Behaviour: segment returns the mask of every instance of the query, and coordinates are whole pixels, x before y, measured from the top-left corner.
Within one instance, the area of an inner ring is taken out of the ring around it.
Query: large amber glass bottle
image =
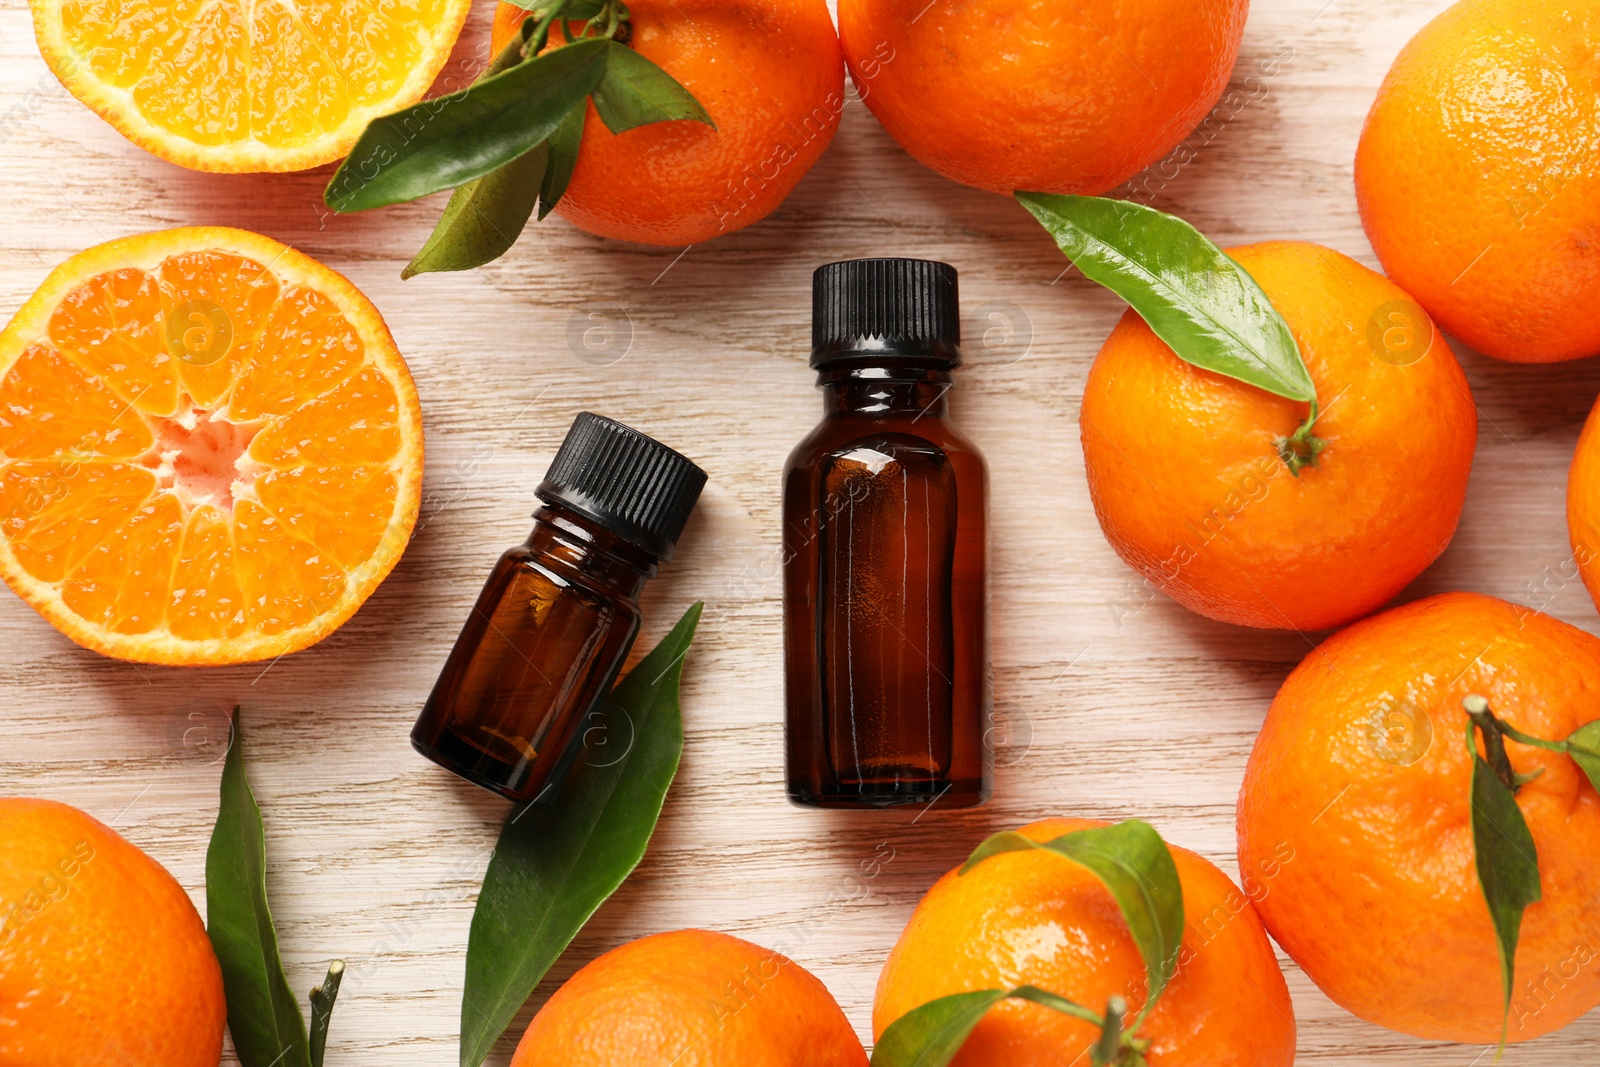
[[[814,276],[812,364],[824,395],[824,420],[791,453],[784,472],[784,537],[787,789],[793,802],[815,806],[846,807],[936,802],[949,808],[981,804],[992,791],[992,762],[986,747],[991,702],[987,639],[986,540],[987,471],[981,453],[946,417],[952,372],[960,363],[956,270],[943,263],[876,258],[825,265]]]

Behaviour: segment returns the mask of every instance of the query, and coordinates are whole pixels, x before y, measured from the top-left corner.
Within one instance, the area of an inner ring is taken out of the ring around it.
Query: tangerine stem
[[[1483,739],[1486,760],[1499,778],[1515,796],[1521,787],[1538,776],[1543,770],[1530,775],[1519,774],[1511,765],[1505,744],[1505,736],[1512,730],[1490,710],[1487,699],[1477,694],[1470,694],[1463,698],[1463,707]]]
[[[1307,466],[1315,467],[1320,453],[1326,446],[1326,441],[1311,434],[1311,430],[1321,414],[1317,401],[1314,397],[1310,402],[1308,417],[1292,435],[1279,437],[1275,442],[1278,454],[1293,476],[1298,477],[1300,470]]]

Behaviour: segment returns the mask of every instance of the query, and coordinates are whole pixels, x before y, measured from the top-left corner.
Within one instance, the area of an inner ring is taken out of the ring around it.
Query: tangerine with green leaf
[[[725,934],[702,930],[683,930],[648,936],[613,949],[583,967],[545,1003],[528,1027],[512,1059],[511,1067],[593,1067],[597,1064],[642,1067],[866,1067],[867,1057],[847,1018],[822,983],[800,965],[778,953]]]
[[[203,924],[184,889],[156,861],[103,824],[76,808],[43,799],[0,798],[0,1062],[10,1067],[118,1067],[153,1064],[169,1067],[216,1067],[220,1056],[226,1011],[220,968]]]
[[[1130,1022],[1145,1001],[1147,983],[1145,962],[1112,893],[1088,868],[1045,851],[1029,850],[993,855],[964,872],[948,871],[918,905],[880,974],[874,1002],[873,1031],[879,1041],[892,1023],[930,1001],[965,992],[1032,985],[1100,1012],[1114,995],[1128,1001]],[[1135,1035],[1149,1045],[1143,1055],[1148,1067],[1286,1067],[1293,1062],[1296,1032],[1288,989],[1250,899],[1271,886],[1267,880],[1286,860],[1282,856],[1252,871],[1249,896],[1204,858],[1181,848],[1169,848],[1181,886],[1185,924],[1175,972]],[[952,1062],[956,1067],[1052,1067],[1071,1062],[1087,1063],[1087,1049],[1101,1035],[1096,1025],[1039,1004],[1010,998],[985,1013]],[[1018,832],[1037,843],[1109,823],[1059,818],[1034,822]]]
[[[1596,940],[1600,919],[1600,793],[1569,754],[1503,737],[1518,808],[1535,846],[1542,899],[1522,913],[1509,1015],[1506,1011],[1496,928],[1479,874],[1473,810],[1473,751],[1488,752],[1480,738],[1467,748],[1465,698],[1480,696],[1497,717],[1527,736],[1558,744],[1600,716],[1600,639],[1531,609],[1472,593],[1447,593],[1404,605],[1351,626],[1323,642],[1289,675],[1273,702],[1249,761],[1238,804],[1239,865],[1251,870],[1286,847],[1294,851],[1256,907],[1272,936],[1330,998],[1367,1021],[1427,1039],[1479,1043],[1527,1040],[1563,1027],[1600,1003]],[[1500,878],[1515,878],[1515,858],[1495,866]]]
[[[628,4],[627,45],[678,81],[708,111],[716,126],[688,121],[658,122],[613,134],[589,104],[575,170],[554,211],[583,230],[606,237],[667,246],[690,245],[749,226],[773,212],[821,156],[834,135],[844,103],[842,58],[833,22],[823,0],[637,0]],[[511,42],[528,11],[503,1],[496,12],[491,45],[497,55]]]
[[[982,0],[942,4],[927,0],[839,0],[839,27],[846,60],[862,99],[894,139],[923,164],[953,180],[995,192],[1100,193],[1117,186],[1167,154],[1191,132],[1222,95],[1237,56],[1248,7],[1248,0]]]
[[[1461,515],[1476,438],[1476,408],[1460,366],[1419,306],[1393,283],[1336,251],[1305,242],[1265,242],[1227,251],[1253,278],[1290,329],[1321,404],[1313,427],[1315,450],[1296,449],[1291,442],[1309,415],[1308,405],[1185,361],[1133,310],[1125,313],[1096,356],[1085,387],[1080,419],[1088,485],[1100,526],[1116,552],[1156,587],[1196,612],[1222,621],[1256,627],[1313,630],[1341,625],[1383,606],[1445,549]]]

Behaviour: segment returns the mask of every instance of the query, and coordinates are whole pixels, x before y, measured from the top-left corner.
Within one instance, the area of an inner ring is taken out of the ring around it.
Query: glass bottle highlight
[[[609,691],[640,627],[638,593],[672,552],[707,478],[705,472],[679,453],[625,425],[587,412],[579,414],[535,494],[543,501],[526,542],[502,554],[452,650],[410,738],[417,751],[464,778],[515,801],[527,801],[558,785],[591,710]]]
[[[790,799],[805,806],[846,807],[938,802],[951,808],[982,804],[992,792],[992,758],[985,745],[992,707],[987,632],[986,465],[979,451],[946,417],[952,371],[960,365],[957,275],[948,264],[906,259],[867,259],[825,265],[813,274],[813,366],[824,396],[824,419],[792,452],[785,467],[783,508],[787,787]]]

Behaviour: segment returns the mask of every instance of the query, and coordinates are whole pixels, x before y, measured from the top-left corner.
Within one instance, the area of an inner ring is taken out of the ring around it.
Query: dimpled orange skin
[[[690,245],[749,226],[770,214],[817,161],[833,138],[844,103],[844,69],[836,33],[824,0],[639,0],[628,5],[632,24],[631,47],[667,71],[692,93],[715,121],[716,128],[690,121],[656,123],[612,135],[590,104],[577,166],[556,213],[582,229],[601,236],[659,245]],[[496,54],[510,41],[526,12],[502,1],[497,10],[492,43]]]
[[[1006,195],[1016,190],[1095,195],[1113,188],[1166,155],[1194,129],[1225,89],[1238,51],[1248,8],[1247,0],[983,0],[955,3],[920,0],[839,0],[839,25],[846,61],[864,101],[896,141],[921,162],[954,181]]]
[[[897,1018],[926,1002],[958,992],[1032,984],[1100,1011],[1112,994],[1121,994],[1137,1012],[1146,991],[1143,963],[1112,894],[1085,868],[1060,856],[1032,850],[990,857],[963,876],[949,871],[925,894],[879,976],[872,1024],[877,1039]],[[1190,851],[1173,847],[1172,851],[1184,893],[1186,926],[1178,971],[1138,1033],[1152,1040],[1149,1067],[1285,1067],[1293,1062],[1296,1030],[1289,994],[1272,948],[1246,896],[1219,869]],[[1095,1027],[1035,1004],[1007,1000],[989,1011],[955,1059],[953,1067],[1051,1067],[1088,1061],[1086,1050],[1099,1034]],[[1032,823],[1018,831],[1039,842],[1106,822],[1055,818]]]
[[[1596,605],[1600,607],[1600,402],[1596,403],[1586,422],[1576,447],[1567,485],[1567,519],[1574,560],[1583,581]]]
[[[0,1064],[21,1067],[217,1067],[226,1013],[220,969],[200,918],[182,887],[154,860],[95,819],[68,805],[36,799],[0,798]]]
[[[1388,275],[1418,299],[1444,329],[1485,354],[1516,362],[1548,362],[1600,355],[1600,109],[1600,5],[1552,0],[1465,0],[1436,17],[1405,46],[1384,81],[1365,124],[1355,160],[1356,191],[1365,230]]]
[[[1291,674],[1275,698],[1251,756],[1238,804],[1240,863],[1246,870],[1287,843],[1295,852],[1256,907],[1276,940],[1330,997],[1363,1019],[1425,1039],[1488,1044],[1500,1040],[1503,1000],[1495,934],[1476,874],[1468,798],[1472,775],[1461,698],[1477,692],[1510,724],[1534,736],[1559,740],[1600,714],[1600,640],[1543,614],[1479,594],[1449,593],[1414,602],[1360,622],[1328,639]],[[1516,797],[1536,843],[1544,898],[1526,910],[1516,960],[1516,983],[1507,1036],[1515,1043],[1557,1030],[1600,1003],[1600,968],[1596,967],[1600,917],[1600,797],[1568,756],[1507,741],[1511,763],[1518,773],[1544,772]]]
[[[1314,630],[1341,625],[1379,608],[1428,566],[1448,544],[1461,513],[1476,436],[1476,412],[1466,380],[1444,340],[1405,294],[1378,274],[1329,249],[1302,242],[1268,242],[1228,251],[1254,277],[1291,328],[1323,405],[1314,433],[1327,442],[1315,466],[1293,476],[1277,455],[1275,439],[1292,434],[1305,418],[1308,407],[1180,360],[1131,309],[1104,343],[1087,380],[1080,421],[1089,489],[1102,528],[1118,555],[1171,597],[1208,618],[1249,626]]]
[[[822,983],[799,965],[775,952],[725,934],[701,930],[682,930],[649,936],[616,948],[584,966],[545,1003],[531,1023],[513,1056],[512,1067],[867,1067],[867,1056],[844,1014]]]

